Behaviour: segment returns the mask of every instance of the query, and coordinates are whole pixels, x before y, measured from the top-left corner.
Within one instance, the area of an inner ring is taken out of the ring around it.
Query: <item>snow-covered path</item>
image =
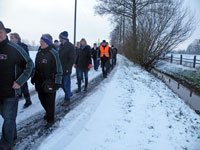
[[[101,83],[98,90],[85,99],[81,104],[70,112],[65,117],[60,123],[60,127],[56,130],[43,142],[41,144],[39,148],[41,150],[54,150],[58,149],[63,150],[131,150],[190,150],[200,150],[200,117],[192,110],[163,83],[152,75],[130,62],[122,56],[119,56],[118,65],[108,78]]]

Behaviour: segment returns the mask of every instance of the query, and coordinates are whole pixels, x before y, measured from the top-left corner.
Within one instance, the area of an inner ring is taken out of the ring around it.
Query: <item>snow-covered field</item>
[[[104,150],[200,150],[200,117],[192,110],[162,82],[138,66],[130,62],[122,56],[118,56],[118,65],[108,78],[100,84],[98,90],[89,96],[78,106],[66,115],[64,119],[60,123],[60,127],[55,131],[41,143],[39,150]]]
[[[196,57],[196,68],[200,68],[200,55],[188,54],[182,54],[182,65],[190,67],[193,67],[194,57],[195,55]],[[173,54],[173,63],[180,64],[181,54]],[[166,57],[171,57],[171,53],[170,55],[169,53]],[[171,58],[168,60],[170,61]]]

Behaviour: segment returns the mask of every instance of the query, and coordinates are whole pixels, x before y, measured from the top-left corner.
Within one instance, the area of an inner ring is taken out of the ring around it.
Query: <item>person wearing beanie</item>
[[[68,106],[70,104],[71,92],[71,78],[72,68],[74,63],[75,57],[75,48],[73,44],[69,41],[68,36],[68,32],[66,31],[62,32],[61,32],[59,36],[60,42],[61,44],[59,50],[59,55],[61,62],[63,70],[63,76],[62,87],[65,93],[64,103],[63,101],[62,106]]]
[[[10,41],[17,44],[22,47],[25,52],[29,55],[29,53],[28,46],[25,44],[21,42],[21,38],[18,33],[11,33],[10,36]],[[21,89],[23,95],[26,101],[24,105],[24,108],[26,108],[30,106],[32,104],[29,91],[28,85],[27,81],[26,84],[25,82]]]
[[[87,43],[85,39],[81,39],[80,44],[81,44],[79,49],[79,53],[78,53],[74,67],[77,68],[78,82],[78,88],[77,93],[81,92],[81,80],[83,79],[83,75],[84,73],[85,81],[85,86],[84,91],[87,91],[88,83],[88,71],[92,68],[91,51],[90,45],[89,47],[87,44]]]
[[[98,60],[102,59],[101,60],[101,63],[103,75],[104,78],[107,78],[107,73],[109,72],[110,64],[110,59],[112,58],[112,54],[111,49],[108,44],[105,40],[103,40],[100,47],[99,46],[98,55]]]
[[[38,96],[41,103],[46,113],[43,120],[47,120],[46,128],[47,128],[51,127],[54,123],[55,103],[56,91],[61,87],[62,79],[62,68],[58,53],[53,47],[52,49],[52,36],[49,34],[43,34],[40,41],[40,47],[36,56],[35,63],[35,74],[31,81],[32,84],[35,84],[36,91],[38,92]]]
[[[8,28],[5,28],[2,22],[0,20],[0,71],[1,69],[0,76],[0,111],[3,118],[4,119],[2,128],[2,132],[0,143],[0,150],[11,150],[14,144],[14,140],[17,138],[16,121],[18,105],[19,96],[21,93],[21,88],[31,76],[34,65],[31,59],[25,51],[18,45],[14,43],[9,41],[8,38],[7,34],[12,30]]]
[[[117,60],[117,56],[118,52],[117,48],[113,45],[110,47],[112,48],[113,56],[113,64],[115,67]]]

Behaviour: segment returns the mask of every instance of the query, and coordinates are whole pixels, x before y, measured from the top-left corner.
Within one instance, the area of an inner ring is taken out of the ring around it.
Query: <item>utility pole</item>
[[[76,26],[77,12],[77,0],[75,0],[75,6],[74,19],[74,47],[76,44]]]

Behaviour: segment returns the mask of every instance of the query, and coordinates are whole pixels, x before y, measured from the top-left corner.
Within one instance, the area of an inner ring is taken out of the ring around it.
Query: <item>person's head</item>
[[[95,42],[93,46],[94,46],[95,49],[97,46],[97,44]]]
[[[77,48],[80,48],[80,42],[77,42],[76,45]]]
[[[0,42],[4,41],[7,37],[7,34],[11,32],[11,29],[7,28],[6,29],[1,21],[0,22]]]
[[[106,46],[107,44],[106,40],[103,40],[102,42],[102,46]]]
[[[54,43],[57,47],[59,45],[59,41],[58,40],[54,40]]]
[[[52,41],[53,39],[51,35],[49,34],[43,34],[40,40],[40,45],[42,49],[44,49],[50,46],[51,44],[52,46]]]
[[[68,40],[68,32],[66,31],[64,31],[59,34],[59,39],[62,44],[66,43]]]
[[[83,38],[82,38],[80,42],[81,47],[82,46],[86,46],[87,44],[86,40]]]
[[[11,33],[10,36],[10,41],[15,43],[20,42],[21,42],[21,39],[18,33]]]
[[[113,50],[115,48],[113,44],[111,47]]]

